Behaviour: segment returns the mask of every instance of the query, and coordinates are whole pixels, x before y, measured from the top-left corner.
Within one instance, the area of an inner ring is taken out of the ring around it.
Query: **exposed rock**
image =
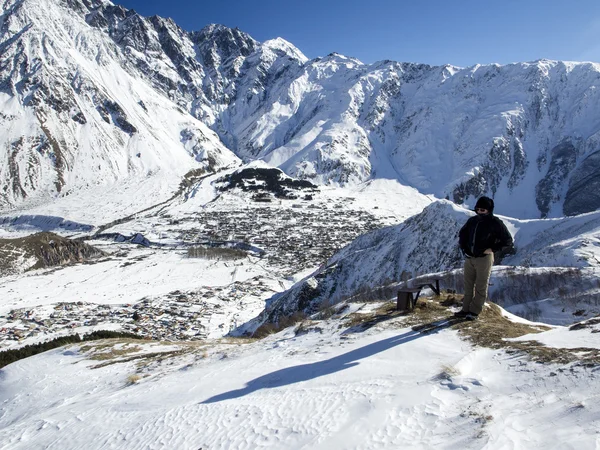
[[[536,187],[536,202],[543,218],[547,216],[551,205],[559,200],[563,191],[565,181],[575,166],[577,158],[577,150],[573,143],[569,140],[565,140],[550,151],[552,156],[546,176],[540,181]]]
[[[573,172],[570,185],[565,198],[563,209],[564,214],[570,216],[590,212],[600,208],[600,151],[596,151],[583,160]]]
[[[313,189],[317,189],[317,186],[306,180],[298,180],[288,177],[280,169],[260,168],[247,168],[220,179],[219,182],[228,183],[219,189],[225,191],[237,188],[247,191],[257,192],[257,198],[264,198],[267,192],[273,193],[276,197],[285,198],[294,198],[298,197],[291,190]]]
[[[0,252],[2,262],[0,266],[0,274],[5,275],[23,271],[58,266],[73,263],[79,263],[106,255],[100,250],[83,242],[69,239],[50,232],[42,232],[22,238],[14,239],[0,239]]]
[[[87,121],[84,114],[81,111],[72,116],[72,119],[76,122],[81,124],[84,125],[88,122]]]

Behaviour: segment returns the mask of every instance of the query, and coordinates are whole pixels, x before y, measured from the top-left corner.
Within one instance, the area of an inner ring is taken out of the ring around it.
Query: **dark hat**
[[[484,196],[480,198],[479,198],[476,204],[474,209],[475,211],[479,208],[485,209],[492,213],[494,208],[494,200],[488,197]]]

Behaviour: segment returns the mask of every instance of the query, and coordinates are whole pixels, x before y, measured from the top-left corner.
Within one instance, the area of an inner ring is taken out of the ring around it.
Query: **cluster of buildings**
[[[360,235],[382,226],[381,221],[365,211],[349,207],[352,199],[325,199],[318,194],[296,198],[275,199],[270,202],[258,202],[251,200],[256,192],[236,194],[237,205],[226,200],[215,202],[198,211],[170,220],[162,225],[164,232],[187,246],[202,245],[239,245],[243,248],[258,249],[254,256],[260,256],[260,263],[272,277],[282,280],[301,271],[320,266],[337,251]],[[82,334],[98,329],[109,329],[132,333],[155,340],[198,340],[225,335],[250,319],[247,311],[261,309],[275,291],[259,278],[220,287],[202,287],[192,292],[175,292],[142,300],[134,304],[114,305],[79,302],[12,310],[7,316],[0,316],[0,350],[48,340],[58,336],[77,333]]]
[[[280,270],[281,276],[287,276],[312,267],[318,267],[344,246],[360,235],[381,227],[381,221],[363,210],[345,208],[339,203],[327,206],[321,205],[317,207],[308,202],[294,203],[288,200],[283,200],[287,205],[276,204],[250,203],[241,208],[225,210],[216,208],[206,209],[178,222],[192,221],[193,225],[185,229],[180,236],[181,240],[188,243],[237,242],[248,244],[264,250],[264,257],[268,264]]]
[[[185,292],[175,291],[163,296],[142,299],[139,303],[120,305],[96,304],[83,302],[71,303],[63,303],[11,310],[6,316],[0,316],[0,351],[33,343],[47,341],[59,336],[88,333],[97,329],[110,330],[133,333],[150,339],[171,341],[180,340],[199,340],[224,335],[244,322],[239,320],[239,311],[244,309],[244,302],[255,302],[270,296],[274,292],[257,277],[244,283],[237,282],[227,286],[205,287],[193,292]]]

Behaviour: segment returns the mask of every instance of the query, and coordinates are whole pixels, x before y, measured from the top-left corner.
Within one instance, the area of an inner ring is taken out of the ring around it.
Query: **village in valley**
[[[230,268],[233,273],[260,266],[264,274],[226,284],[202,285],[189,290],[177,289],[166,294],[127,299],[127,303],[108,302],[101,304],[90,302],[84,297],[75,302],[58,301],[41,305],[15,309],[0,315],[0,349],[13,348],[75,333],[81,334],[105,329],[131,333],[154,340],[199,340],[223,336],[235,330],[260,312],[270,297],[292,285],[296,274],[316,269],[337,251],[360,235],[386,225],[394,219],[384,220],[352,205],[353,198],[345,197],[333,200],[322,196],[316,188],[311,188],[310,193],[292,190],[279,195],[266,188],[243,192],[237,187],[234,192],[224,191],[216,201],[183,215],[166,211],[157,216],[139,217],[132,223],[125,223],[95,236],[87,242],[103,251],[107,256],[85,263],[112,262],[120,267],[134,267],[156,252],[174,252],[182,258],[203,258]],[[59,277],[62,270],[66,277],[68,267],[39,269],[35,276],[44,276],[45,271]],[[153,230],[145,236],[135,230]]]

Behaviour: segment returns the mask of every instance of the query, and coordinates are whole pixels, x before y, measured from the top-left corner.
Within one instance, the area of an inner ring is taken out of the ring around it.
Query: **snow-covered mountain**
[[[161,181],[153,190],[168,191],[185,172],[198,167],[216,168],[260,158],[294,176],[325,184],[354,184],[374,178],[393,178],[424,193],[469,204],[480,194],[494,195],[508,215],[524,218],[571,215],[597,210],[600,203],[595,187],[600,181],[597,110],[600,106],[600,65],[551,61],[463,68],[384,61],[371,65],[337,54],[310,60],[286,40],[276,39],[261,43],[240,30],[212,24],[197,32],[186,32],[169,19],[146,17],[104,0],[5,0],[2,4],[0,92],[2,166],[0,177],[2,205],[20,205],[24,200],[69,195],[85,187],[109,184],[150,174]]]
[[[283,38],[260,43],[240,30],[212,24],[197,32],[182,31],[171,19],[147,18],[105,0],[0,0],[0,321],[0,373],[0,448],[258,448],[543,448],[566,444],[581,449],[598,447],[598,398],[600,225],[598,121],[600,65],[544,61],[504,66],[441,67],[385,61],[370,65],[336,54],[310,60]],[[491,299],[478,321],[459,323],[445,320],[459,307],[461,287],[460,258],[456,245],[457,231],[472,213],[452,202],[469,204],[483,192],[496,197],[496,209],[515,237],[516,251],[492,271]],[[437,271],[443,286],[460,292],[421,300],[412,314],[398,314],[391,300],[407,273],[424,278]],[[131,333],[150,340],[121,339],[77,344],[13,362],[44,341],[105,330]],[[311,315],[279,333],[269,334],[298,317],[299,310]],[[263,324],[264,339],[242,337]]]
[[[46,201],[48,197],[67,196],[92,186],[111,185],[125,180],[134,184],[155,178],[153,191],[165,190],[164,195],[171,194],[186,173],[192,170],[212,170],[238,163],[238,158],[223,145],[216,134],[165,95],[160,95],[152,84],[153,72],[147,67],[145,73],[132,67],[130,54],[134,49],[118,36],[91,26],[99,20],[99,10],[107,8],[117,14],[126,11],[103,2],[17,0],[2,3],[0,119],[2,123],[0,134],[1,148],[0,180],[3,206],[12,205],[28,200],[35,202]],[[153,64],[165,65],[158,57]]]

